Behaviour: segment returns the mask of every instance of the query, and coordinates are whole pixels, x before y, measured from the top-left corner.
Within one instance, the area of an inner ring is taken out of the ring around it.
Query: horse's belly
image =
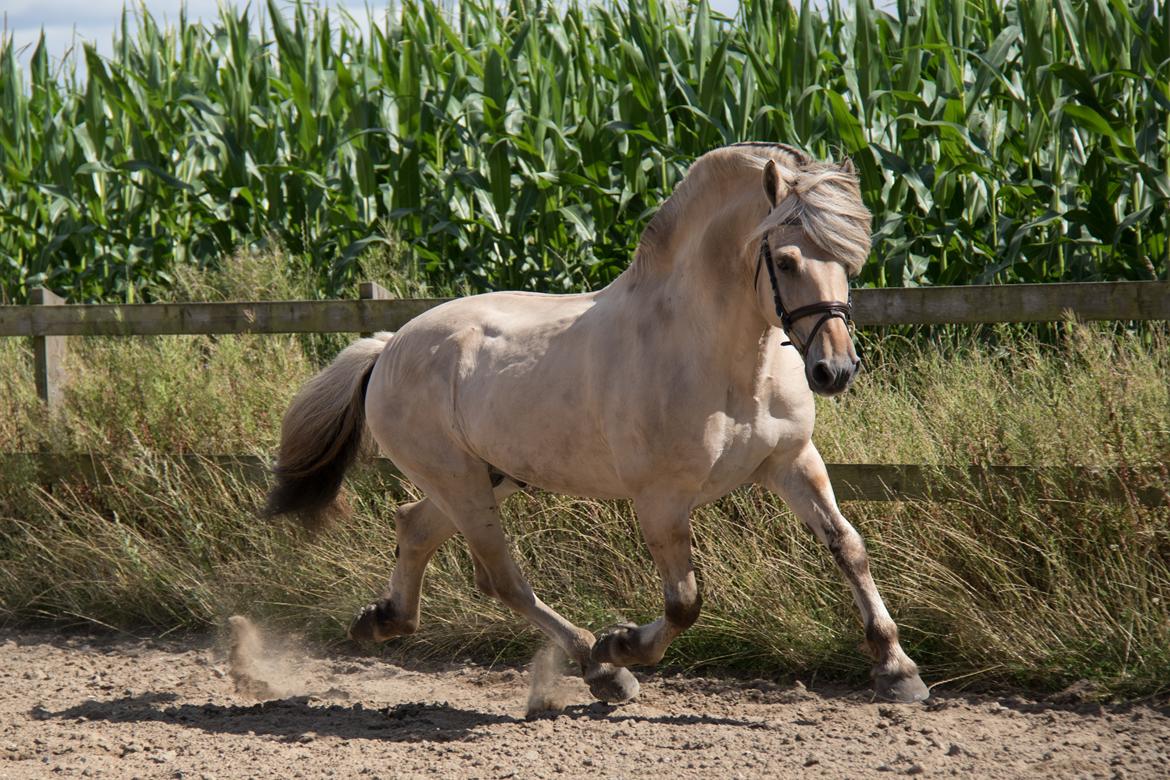
[[[622,497],[627,494],[615,469],[611,455],[604,443],[597,438],[591,426],[578,420],[567,420],[564,415],[550,417],[538,414],[529,414],[511,418],[501,417],[468,426],[467,439],[476,454],[497,470],[519,481],[552,492],[600,498]]]

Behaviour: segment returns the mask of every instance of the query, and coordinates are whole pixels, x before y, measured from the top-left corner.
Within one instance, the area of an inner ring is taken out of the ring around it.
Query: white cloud
[[[48,53],[52,61],[57,62],[74,45],[80,46],[81,41],[95,43],[104,54],[112,51],[112,40],[120,25],[124,6],[132,16],[138,7],[135,3],[122,0],[9,0],[3,10],[4,26],[12,34],[17,50],[23,49],[21,59],[26,62],[43,30]],[[218,0],[190,0],[186,2],[159,0],[152,0],[145,4],[150,13],[159,21],[177,22],[181,9],[185,4],[189,18],[214,18],[217,12]]]
[[[123,7],[133,13],[139,4],[122,0],[7,0],[3,10],[5,26],[13,35],[17,49],[25,49],[21,58],[26,63],[43,29],[48,51],[52,60],[57,62],[70,47],[82,40],[97,44],[99,51],[109,53],[112,49],[112,39],[119,26]],[[147,0],[144,7],[159,21],[177,22],[181,9],[185,4],[189,20],[211,20],[217,17],[219,0]],[[390,3],[364,0],[332,0],[328,5],[350,9],[356,18],[364,18],[366,7],[381,8]],[[733,15],[739,0],[710,0],[712,8],[728,15]],[[262,5],[262,0],[252,0],[252,8]],[[235,5],[242,6],[244,0],[236,0]],[[280,4],[292,6],[289,1]]]

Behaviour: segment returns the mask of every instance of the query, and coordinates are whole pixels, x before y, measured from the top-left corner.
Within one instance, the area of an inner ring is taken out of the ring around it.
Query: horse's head
[[[783,328],[792,345],[803,355],[808,386],[818,394],[831,396],[847,391],[860,366],[850,330],[851,310],[848,279],[868,254],[870,214],[861,201],[851,162],[785,173],[770,159],[764,169],[763,187],[770,209],[748,246],[753,265],[755,290],[761,313],[771,326]]]

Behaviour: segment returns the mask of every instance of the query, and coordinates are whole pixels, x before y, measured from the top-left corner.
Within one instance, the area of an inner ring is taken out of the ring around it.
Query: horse
[[[366,432],[425,497],[396,511],[397,558],[386,592],[360,610],[347,632],[353,640],[382,641],[417,631],[423,570],[440,545],[459,532],[472,552],[475,584],[542,630],[576,663],[594,698],[615,704],[636,697],[640,685],[628,667],[657,664],[672,641],[699,618],[701,602],[691,555],[691,511],[746,484],[759,484],[779,495],[830,552],[860,611],[877,696],[896,702],[924,701],[929,694],[873,581],[863,540],[839,510],[823,460],[813,444],[814,393],[830,396],[847,391],[861,364],[852,341],[849,283],[869,255],[871,214],[861,200],[857,174],[850,161],[826,164],[786,144],[753,142],[720,147],[701,156],[647,224],[630,265],[609,285],[595,292],[561,295],[498,291],[449,301],[414,318],[394,334],[380,333],[351,344],[296,394],[284,417],[266,514],[296,514],[312,530],[337,511],[342,477],[361,449]],[[500,502],[526,486],[585,497],[630,500],[663,585],[664,613],[648,625],[617,625],[599,637],[563,618],[535,594],[511,555],[499,514]]]

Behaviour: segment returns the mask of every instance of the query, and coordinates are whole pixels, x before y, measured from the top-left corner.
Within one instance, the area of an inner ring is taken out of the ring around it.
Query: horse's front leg
[[[873,669],[876,692],[883,698],[903,703],[928,699],[929,691],[921,679],[915,663],[908,657],[899,644],[897,627],[883,603],[870,571],[866,549],[862,538],[841,513],[837,505],[823,460],[810,441],[793,459],[773,458],[761,475],[761,482],[783,498],[797,516],[829,550],[851,589],[865,628],[866,645],[877,661]]]
[[[640,527],[663,582],[665,605],[663,617],[643,626],[620,626],[604,634],[593,647],[592,656],[595,661],[621,666],[657,664],[674,638],[696,621],[701,610],[701,599],[696,582],[691,556],[690,503],[677,497],[648,497],[635,498],[634,505]]]

